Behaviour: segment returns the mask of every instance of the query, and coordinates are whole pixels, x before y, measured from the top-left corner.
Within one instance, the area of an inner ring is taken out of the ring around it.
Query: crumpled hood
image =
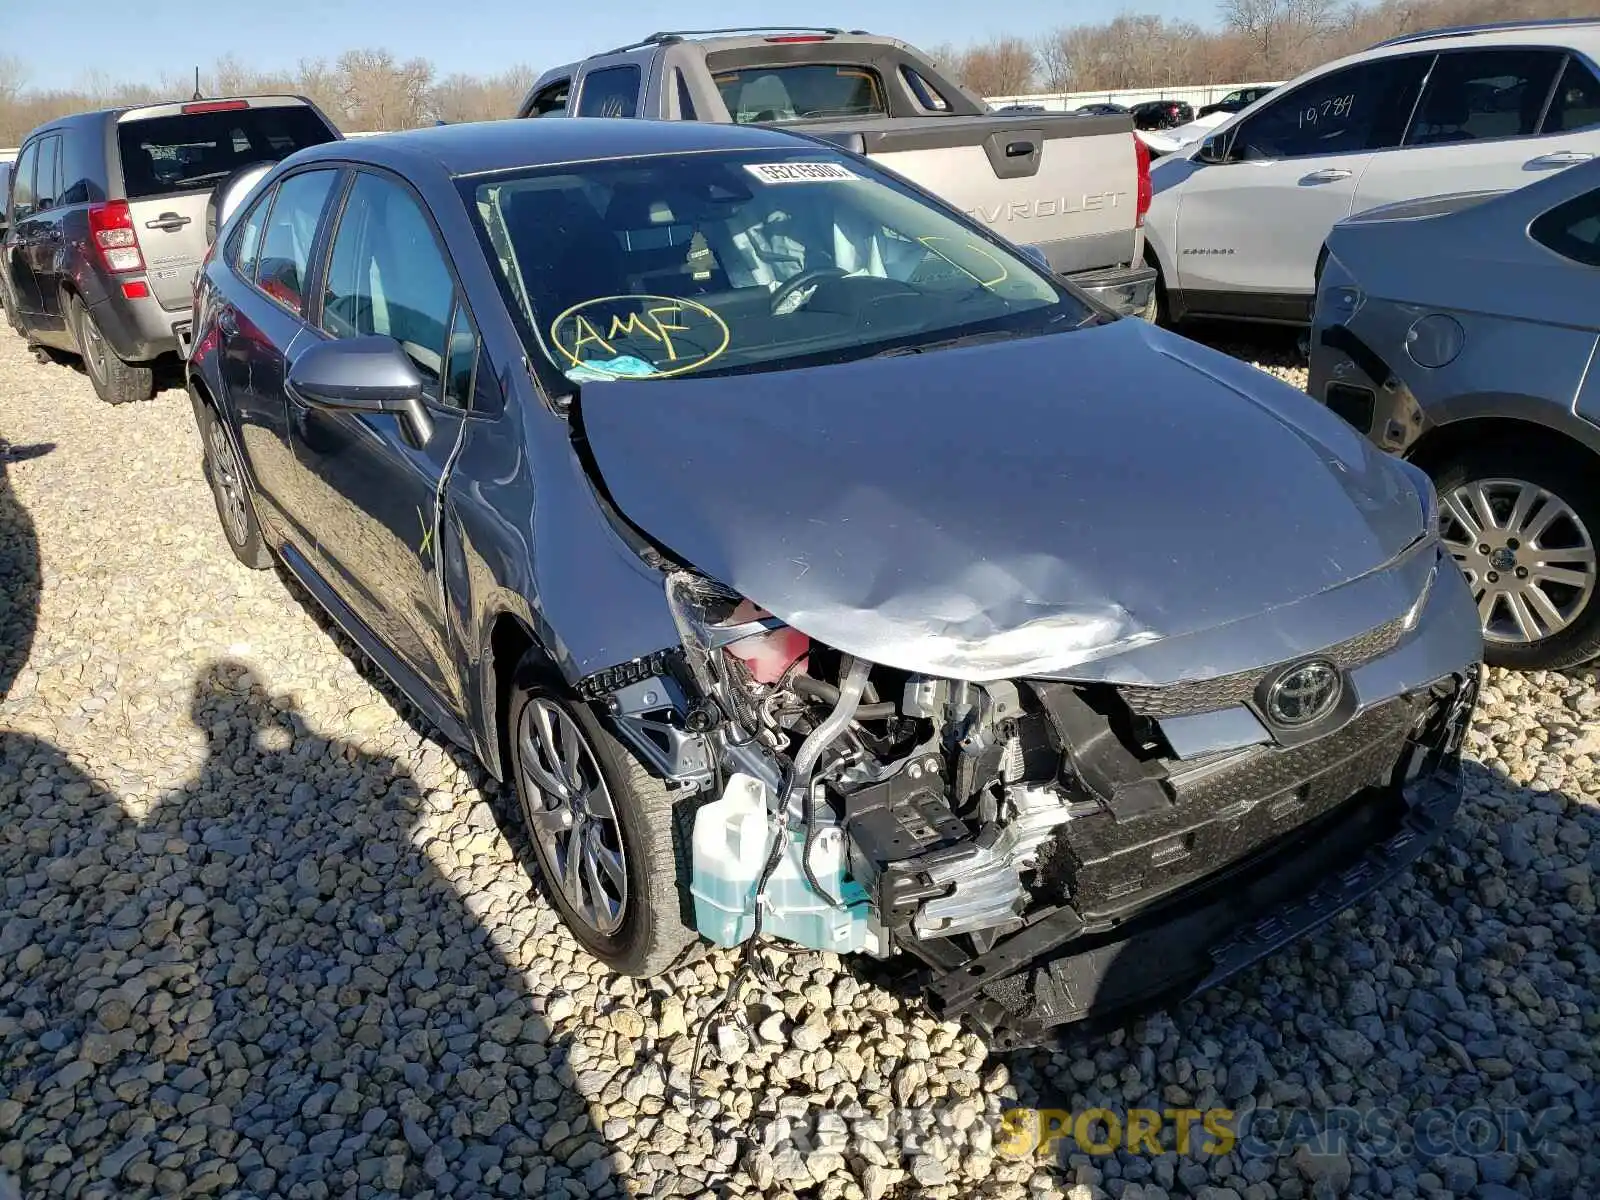
[[[705,379],[594,384],[581,393],[582,422],[604,483],[622,513],[684,560],[827,645],[903,669],[974,680],[1057,673],[1126,648],[1247,618],[1350,581],[1388,562],[1422,532],[1421,500],[1407,474],[1323,406],[1253,368],[1135,319],[1073,332],[817,368]]]

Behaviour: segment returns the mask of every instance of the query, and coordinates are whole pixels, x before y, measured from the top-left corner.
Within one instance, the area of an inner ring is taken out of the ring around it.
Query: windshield
[[[710,375],[814,365],[977,334],[1023,335],[1079,325],[1097,314],[1030,263],[860,162],[810,148],[786,153],[712,153],[567,165],[463,182],[509,304],[526,318],[538,357],[574,383]]]

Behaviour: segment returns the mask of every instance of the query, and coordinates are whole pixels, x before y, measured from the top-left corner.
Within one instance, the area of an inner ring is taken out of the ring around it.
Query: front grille
[[[1165,687],[1124,686],[1117,689],[1125,704],[1135,714],[1156,720],[1211,711],[1247,703],[1264,677],[1281,664],[1203,680],[1185,681]],[[1320,652],[1317,656],[1326,658],[1342,669],[1352,669],[1387,654],[1398,645],[1405,632],[1404,617],[1398,617],[1381,626]]]
[[[1255,848],[1337,808],[1366,788],[1389,781],[1419,711],[1418,700],[1402,696],[1361,714],[1338,731],[1295,747],[1248,751],[1237,763],[1194,772],[1190,783],[1181,774],[1173,779],[1174,804],[1133,821],[1118,822],[1108,813],[1069,822],[1058,837],[1057,848],[1066,852],[1075,907],[1086,915],[1139,905],[1252,852]]]

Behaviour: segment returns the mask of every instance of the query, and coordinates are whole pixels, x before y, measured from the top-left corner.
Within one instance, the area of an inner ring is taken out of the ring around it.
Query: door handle
[[[1594,154],[1589,152],[1562,150],[1540,156],[1530,160],[1524,164],[1525,168],[1534,170],[1560,168],[1590,161],[1594,158]]]
[[[145,223],[147,228],[168,231],[174,231],[191,222],[191,218],[174,212],[166,212]]]
[[[1299,181],[1301,185],[1326,183],[1343,180],[1351,177],[1353,173],[1350,169],[1340,168],[1325,168],[1308,174]]]

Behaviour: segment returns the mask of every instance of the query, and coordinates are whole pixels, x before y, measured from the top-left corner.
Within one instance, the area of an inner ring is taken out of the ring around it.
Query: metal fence
[[[987,103],[996,108],[1014,104],[1042,106],[1046,111],[1069,111],[1089,103],[1112,103],[1128,107],[1146,101],[1168,99],[1188,102],[1196,108],[1220,100],[1232,91],[1248,87],[1277,86],[1274,82],[1258,81],[1185,86],[987,97]]]

